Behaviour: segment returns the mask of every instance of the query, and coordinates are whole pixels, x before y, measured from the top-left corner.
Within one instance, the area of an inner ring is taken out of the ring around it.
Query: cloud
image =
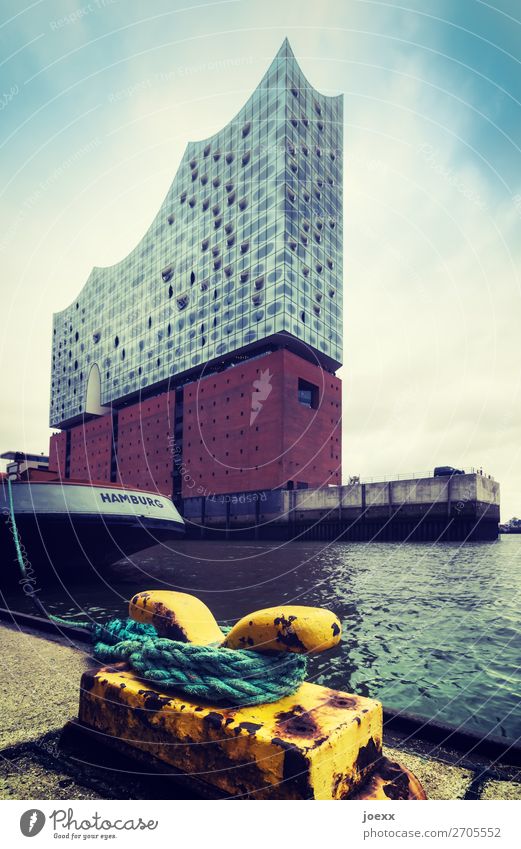
[[[410,79],[396,77],[374,96],[383,102],[377,113],[369,99],[347,115],[345,358],[344,377],[344,445],[345,471],[373,475],[431,469],[438,464],[485,467],[503,482],[503,497],[506,513],[513,510],[521,491],[518,481],[521,470],[519,440],[513,422],[521,420],[519,356],[517,338],[520,300],[519,261],[521,257],[519,234],[521,217],[510,196],[501,193],[466,142],[471,125],[468,114],[454,111],[449,125],[438,119],[446,115],[446,95],[428,87],[428,66],[409,63]]]

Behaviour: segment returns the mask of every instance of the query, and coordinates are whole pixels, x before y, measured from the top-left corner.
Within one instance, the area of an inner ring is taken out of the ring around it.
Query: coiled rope
[[[307,671],[307,658],[303,655],[287,652],[260,653],[252,650],[222,648],[215,644],[203,646],[169,639],[159,636],[154,626],[129,619],[114,619],[104,624],[66,620],[48,612],[35,592],[29,594],[40,613],[57,624],[78,627],[90,632],[94,644],[93,653],[96,658],[105,663],[124,661],[142,678],[196,699],[203,699],[215,704],[231,706],[243,706],[274,702],[295,692],[305,679]],[[9,510],[18,563],[24,579],[28,573],[16,523],[11,482],[8,477]]]
[[[305,678],[307,669],[306,656],[283,652],[269,654],[248,650],[222,648],[215,645],[200,645],[173,640],[159,636],[153,626],[128,620],[123,621],[116,619],[104,626],[94,627],[95,645],[94,652],[97,658],[104,662],[127,661],[139,676],[167,688],[175,689],[190,697],[228,705],[250,705],[274,702],[296,691]]]

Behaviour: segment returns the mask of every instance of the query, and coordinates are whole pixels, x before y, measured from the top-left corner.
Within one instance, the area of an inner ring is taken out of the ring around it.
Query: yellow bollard
[[[426,795],[421,784],[411,771],[398,763],[382,757],[373,771],[359,789],[349,797],[353,800],[376,801],[401,800],[427,800]]]
[[[341,624],[337,617],[329,611],[319,608],[289,605],[265,609],[243,617],[232,629],[225,639],[223,646],[236,649],[252,649],[260,651],[287,651],[301,653],[314,653],[323,651],[333,647],[339,643],[341,638]]]
[[[161,636],[202,645],[213,643],[218,643],[228,648],[239,649],[253,649],[261,651],[289,651],[301,653],[315,653],[334,647],[341,640],[341,623],[333,613],[322,608],[289,605],[264,609],[243,617],[225,637],[208,607],[198,599],[188,594],[170,591],[147,591],[135,595],[129,605],[129,616],[137,621],[154,625]]]
[[[382,707],[377,701],[304,682],[295,693],[274,703],[246,707],[224,708],[186,699],[138,677],[126,664],[118,664],[82,675],[79,718],[80,725],[121,750],[149,759],[151,768],[167,765],[186,776],[196,777],[225,796],[258,798],[317,799],[362,798],[366,799],[425,798],[422,788],[412,774],[382,757]],[[162,636],[203,645],[213,643],[228,648],[246,648],[258,651],[319,652],[339,643],[340,623],[335,615],[325,610],[291,605],[266,609],[242,618],[225,637],[207,605],[186,593],[151,591],[135,594],[128,607],[132,619],[153,624]]]
[[[382,713],[380,704],[372,700],[353,696],[308,683],[303,683],[297,692],[275,703],[230,709],[190,701],[141,680],[124,667],[120,668],[106,667],[94,674],[83,673],[79,722],[150,755],[151,766],[155,759],[190,776],[196,776],[228,795],[258,798],[313,799],[339,799],[361,784],[381,756]]]
[[[155,590],[138,593],[131,600],[129,604],[129,616],[136,621],[153,625],[160,635],[171,639],[203,645],[222,642],[224,635],[210,610],[202,601],[191,595],[179,592]]]

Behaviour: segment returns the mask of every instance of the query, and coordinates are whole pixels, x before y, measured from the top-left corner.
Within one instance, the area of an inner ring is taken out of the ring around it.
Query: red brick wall
[[[62,431],[51,435],[49,445],[49,471],[55,471],[63,479],[65,476],[66,450],[66,431]]]
[[[119,482],[125,485],[156,491],[169,496],[172,494],[173,445],[170,438],[173,434],[174,424],[175,392],[170,391],[120,409],[118,417],[118,462]]]
[[[71,429],[70,468],[70,479],[110,482],[112,431],[112,417],[109,413],[105,415],[88,421]]]
[[[303,481],[314,487],[341,483],[341,421],[342,409],[341,380],[313,364],[303,360],[290,352],[283,351],[284,365],[284,411],[283,415],[284,461],[285,474],[288,480]],[[298,382],[300,378],[318,387],[318,409],[311,409],[298,402]]]
[[[183,461],[184,472],[183,496],[268,489],[285,486],[290,481],[308,483],[311,487],[340,482],[341,432],[341,381],[284,349],[244,363],[186,386],[184,392]],[[298,381],[299,377],[319,387],[319,404],[317,409],[305,408],[298,400]],[[259,381],[266,387],[272,387],[263,399],[255,390],[254,381]],[[258,414],[252,417],[252,403],[257,397],[259,401]]]
[[[281,488],[291,481],[315,487],[340,483],[341,431],[341,381],[287,350],[279,350],[186,385],[184,391],[183,448],[183,496]],[[118,416],[118,483],[172,495],[172,485],[175,391],[170,391],[120,409]],[[105,415],[71,429],[70,477],[82,480],[110,481],[112,415]],[[64,472],[66,432],[51,437],[50,466]],[[318,387],[318,409],[311,409],[298,402],[298,378]]]

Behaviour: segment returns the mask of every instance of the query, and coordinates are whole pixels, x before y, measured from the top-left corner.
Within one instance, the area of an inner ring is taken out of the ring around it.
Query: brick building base
[[[172,495],[174,488],[185,498],[203,495],[305,486],[316,487],[341,483],[341,380],[284,348],[242,362],[184,385],[182,389],[166,391],[75,426],[51,437],[50,466],[62,476],[82,480],[111,481]],[[174,450],[177,461],[177,474],[174,479]]]
[[[341,443],[341,380],[285,349],[243,362],[218,374],[212,374],[186,386],[184,392],[183,438],[183,497],[196,496],[198,488],[210,493],[225,493],[279,488],[304,484],[314,487],[340,483]],[[299,381],[315,389],[312,408],[299,402]]]

